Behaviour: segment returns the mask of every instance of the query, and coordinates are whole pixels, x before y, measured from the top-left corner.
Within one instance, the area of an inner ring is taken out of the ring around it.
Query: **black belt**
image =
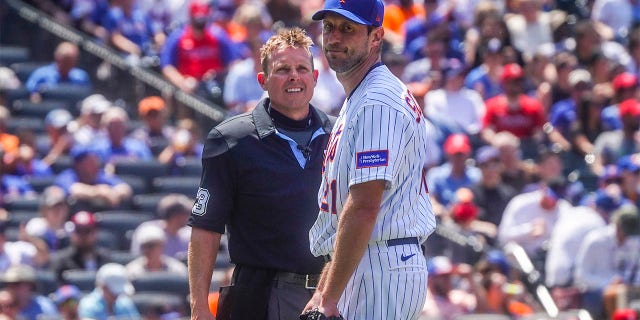
[[[280,283],[281,282],[302,286],[306,289],[316,289],[320,278],[320,274],[301,274],[286,272],[277,272],[274,278],[274,282]]]
[[[271,269],[254,267],[242,265],[237,265],[235,268],[232,279],[234,284],[261,286],[270,283],[277,285],[281,283],[291,284],[301,286],[307,289],[316,289],[320,276],[319,274],[300,274],[275,270]]]
[[[419,241],[417,237],[407,237],[403,238],[400,238],[392,239],[384,241],[386,243],[387,247],[399,246],[400,245],[412,244],[419,245]],[[323,256],[322,256],[325,262],[327,262],[331,261],[331,256],[329,255],[325,255]]]

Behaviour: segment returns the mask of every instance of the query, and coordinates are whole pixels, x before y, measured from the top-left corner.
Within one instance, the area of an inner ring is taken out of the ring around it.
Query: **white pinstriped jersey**
[[[380,65],[371,70],[345,102],[334,127],[326,150],[323,171],[323,177],[318,197],[320,212],[310,232],[310,240],[311,252],[316,256],[329,254],[333,252],[338,220],[347,198],[350,186],[374,180],[386,180],[381,207],[369,242],[417,236],[422,244],[437,226],[429,198],[423,168],[427,152],[427,135],[421,109],[404,84],[392,74],[386,66]]]

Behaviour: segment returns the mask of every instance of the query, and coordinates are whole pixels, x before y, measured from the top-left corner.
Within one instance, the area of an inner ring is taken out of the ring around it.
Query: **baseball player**
[[[433,231],[436,225],[424,177],[427,136],[422,111],[406,86],[381,63],[381,49],[383,34],[382,22],[384,8],[382,0],[327,0],[323,9],[313,15],[313,20],[322,20],[323,40],[323,51],[348,96],[335,124],[325,153],[323,177],[318,196],[320,211],[309,235],[311,252],[316,256],[323,256],[329,261],[324,268],[318,288],[303,312],[316,309],[328,317],[342,315],[346,319],[416,319],[424,303],[427,286],[426,262],[420,246]]]

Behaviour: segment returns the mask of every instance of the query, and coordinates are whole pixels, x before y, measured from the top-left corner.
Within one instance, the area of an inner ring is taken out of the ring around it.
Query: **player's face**
[[[327,13],[323,20],[323,50],[326,57],[331,68],[338,73],[343,73],[353,69],[356,66],[364,62],[371,51],[371,40],[374,32],[369,33],[367,26],[355,23],[337,14],[331,13]]]
[[[258,79],[263,89],[268,92],[271,102],[272,107],[284,114],[289,116],[294,112],[308,109],[309,103],[313,95],[315,86],[317,81],[317,71],[313,69],[311,57],[309,52],[302,48],[297,48],[287,47],[275,51],[271,56],[268,63],[267,74],[262,73],[258,75]]]

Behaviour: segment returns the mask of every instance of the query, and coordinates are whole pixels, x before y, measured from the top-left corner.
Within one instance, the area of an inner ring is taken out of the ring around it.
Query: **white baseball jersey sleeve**
[[[371,70],[346,101],[334,127],[326,150],[323,171],[323,178],[318,196],[320,211],[315,223],[310,231],[310,244],[312,253],[316,256],[330,254],[333,250],[338,221],[349,192],[349,188],[353,185],[375,180],[386,180],[386,185],[381,206],[370,242],[409,237],[417,237],[421,243],[433,232],[436,224],[428,193],[423,166],[427,157],[427,135],[421,109],[405,85],[392,74],[386,66],[378,66]]]

